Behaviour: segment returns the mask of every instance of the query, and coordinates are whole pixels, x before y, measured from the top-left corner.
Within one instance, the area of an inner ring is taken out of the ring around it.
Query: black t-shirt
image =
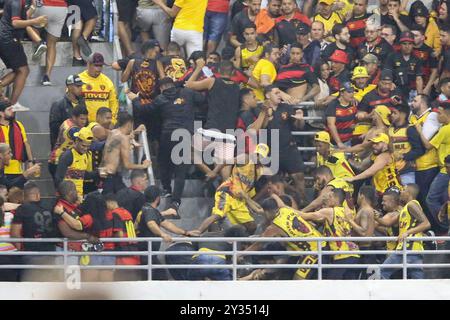
[[[378,38],[373,45],[370,45],[365,41],[358,46],[357,53],[357,58],[358,60],[362,60],[366,54],[370,53],[373,54],[378,57],[379,61],[382,63],[386,60],[387,56],[394,51],[393,47],[385,40],[381,38]]]
[[[384,65],[385,68],[390,69],[394,71],[394,81],[402,90],[405,93],[409,92],[409,90],[416,88],[416,78],[419,76],[423,76],[422,63],[418,58],[413,55],[410,56],[408,60],[405,60],[405,57],[400,53],[395,52],[388,56],[388,58]]]
[[[208,93],[208,106],[207,121],[205,125],[205,129],[216,129],[224,133],[225,133],[227,129],[234,129],[240,105],[239,100],[239,92],[240,90],[239,85],[232,81],[227,79],[216,78],[213,86]]]
[[[349,71],[345,69],[337,75],[332,74],[329,78],[328,80],[328,84],[330,89],[330,93],[334,93],[338,92],[340,88],[342,83],[349,82],[350,82],[351,77]]]
[[[148,222],[153,221],[159,226],[165,221],[165,218],[163,217],[158,209],[152,207],[149,203],[145,203],[142,209],[142,214],[139,221],[138,226],[139,237],[159,237],[150,230],[147,225]],[[160,242],[152,242],[152,250],[157,251],[160,245]],[[140,242],[139,245],[140,250],[147,250],[147,243],[143,242]]]
[[[44,206],[39,202],[32,202],[23,204],[19,207],[17,209],[12,223],[22,225],[22,234],[23,238],[51,238],[56,237],[57,233],[56,228],[56,215],[52,213],[52,210]],[[23,245],[24,251],[54,251],[56,243],[24,243]]]
[[[279,69],[277,73],[276,84],[281,90],[285,90],[305,84],[309,84],[311,86],[318,83],[317,77],[315,75],[311,66],[307,64],[297,64],[291,63],[286,65],[282,65]]]
[[[422,46],[418,48],[414,48],[413,53],[414,56],[421,61],[422,65],[422,69],[424,77],[425,77],[427,81],[431,73],[431,69],[438,68],[439,63],[435,53],[433,49],[424,43]]]
[[[231,23],[231,30],[232,34],[237,36],[237,40],[242,44],[245,42],[245,38],[243,36],[243,32],[246,26],[252,23],[254,23],[249,19],[248,14],[248,10],[244,9],[234,17]]]
[[[1,19],[0,20],[0,41],[4,43],[8,43],[12,42],[16,38],[21,38],[22,35],[25,29],[15,29],[12,24],[12,20],[26,20],[25,1],[19,0],[5,0],[4,11]]]
[[[404,100],[404,97],[401,91],[397,88],[386,95],[381,95],[377,89],[377,87],[364,96],[362,100],[358,105],[358,111],[370,113],[376,106],[380,105],[384,105],[390,108],[396,106],[395,102],[393,99],[393,97],[397,96]]]
[[[388,14],[385,15],[381,15],[381,25],[390,25],[394,27],[396,31],[397,39],[401,32],[394,19]],[[408,15],[400,14],[399,13],[399,18],[402,23],[409,29],[411,28],[412,24],[412,22]]]
[[[131,188],[125,188],[120,190],[116,195],[119,206],[124,208],[130,212],[133,218],[133,222],[135,220],[139,212],[142,208],[145,202],[145,197],[142,192],[137,191]]]
[[[351,69],[355,62],[354,62],[356,54],[355,53],[354,49],[348,45],[346,46],[345,50],[340,49],[336,44],[337,43],[333,42],[326,46],[324,50],[321,51],[321,59],[325,61],[328,61],[331,56],[336,50],[340,50],[346,52],[348,56],[348,59],[350,63],[346,66],[348,68],[346,69]]]
[[[250,125],[254,123],[258,117],[260,112],[261,112],[261,108],[260,107],[256,107],[249,110],[239,112],[236,127],[246,131]]]
[[[280,104],[277,109],[273,113],[273,119],[269,122],[267,127],[268,131],[269,139],[269,145],[272,145],[272,129],[279,129],[279,148],[280,152],[287,149],[292,145],[295,144],[292,134],[293,123],[294,119],[290,116],[295,114],[295,111],[293,107],[286,104]]]

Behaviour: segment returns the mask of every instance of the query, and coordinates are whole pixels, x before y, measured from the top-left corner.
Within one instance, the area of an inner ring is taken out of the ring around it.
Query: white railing
[[[104,242],[146,242],[149,250],[143,251],[115,251],[87,252],[83,251],[77,252],[68,250],[68,242],[82,242],[78,241],[58,238],[38,239],[21,239],[17,238],[7,239],[1,239],[2,242],[21,243],[58,243],[62,244],[63,251],[30,252],[26,251],[8,251],[0,252],[0,256],[4,255],[19,256],[52,256],[63,257],[63,265],[0,265],[0,269],[65,269],[69,267],[68,258],[72,256],[89,256],[93,255],[104,256],[144,256],[148,258],[147,265],[79,266],[81,269],[105,269],[112,268],[118,270],[147,270],[148,279],[152,280],[152,271],[158,269],[232,269],[233,280],[238,280],[238,270],[245,269],[297,269],[301,268],[312,269],[317,269],[317,279],[322,281],[324,269],[336,269],[340,268],[353,269],[377,268],[382,269],[401,269],[403,274],[402,278],[407,280],[407,271],[412,268],[446,268],[450,269],[450,263],[433,263],[411,264],[407,261],[408,255],[445,255],[450,254],[450,250],[407,250],[407,243],[418,241],[450,241],[450,237],[413,237],[403,239],[403,250],[377,250],[333,251],[321,246],[323,242],[336,241],[369,242],[378,242],[397,241],[398,237],[339,237],[293,238],[265,238],[261,237],[243,238],[206,238],[173,238],[173,242],[226,242],[231,244],[231,251],[152,251],[153,242],[162,243],[162,238],[136,238],[132,239],[114,238],[108,238],[100,239]],[[376,255],[389,255],[394,253],[402,256],[402,262],[398,264],[337,264],[327,263],[324,257],[345,254]],[[180,255],[224,255],[229,257],[228,264],[218,265],[172,264],[153,264],[152,256],[178,256]],[[290,242],[317,242],[317,251],[243,251],[238,249],[238,244],[248,244],[257,242],[279,242],[283,243]],[[272,255],[295,256],[313,255],[318,259],[316,264],[243,264],[239,257],[250,256],[274,256]]]

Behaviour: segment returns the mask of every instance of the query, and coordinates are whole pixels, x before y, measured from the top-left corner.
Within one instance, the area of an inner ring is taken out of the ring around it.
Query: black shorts
[[[18,40],[15,39],[11,42],[4,43],[0,40],[0,58],[8,69],[16,70],[24,66],[28,66],[27,58],[25,54],[24,49],[22,45]]]
[[[108,175],[108,177],[104,180],[103,185],[103,194],[115,194],[121,190],[126,188],[126,186],[123,181],[123,179],[120,173],[117,173],[113,175]]]
[[[81,13],[81,18],[83,22],[89,21],[90,20],[98,16],[98,14],[93,0],[69,0],[68,3],[70,5],[74,5],[79,6]]]
[[[279,165],[280,171],[285,173],[292,174],[302,172],[304,172],[304,163],[303,158],[300,152],[295,145],[290,147],[287,149],[280,149],[279,156]]]
[[[131,23],[132,20],[135,14],[137,5],[137,1],[133,0],[116,0],[119,17],[119,21]]]

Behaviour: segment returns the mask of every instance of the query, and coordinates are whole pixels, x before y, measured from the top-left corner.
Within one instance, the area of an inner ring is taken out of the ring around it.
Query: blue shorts
[[[205,16],[204,29],[205,40],[210,41],[219,42],[226,28],[228,20],[228,13],[211,12],[207,11]]]
[[[94,255],[90,255],[89,258],[89,265],[103,265],[112,266],[116,265],[116,257],[112,256],[108,256],[100,255],[96,256]]]

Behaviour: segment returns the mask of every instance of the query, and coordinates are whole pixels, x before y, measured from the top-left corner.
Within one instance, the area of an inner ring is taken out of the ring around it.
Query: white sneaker
[[[30,111],[30,108],[24,106],[19,103],[17,103],[12,106],[12,111],[15,112],[21,112]]]

